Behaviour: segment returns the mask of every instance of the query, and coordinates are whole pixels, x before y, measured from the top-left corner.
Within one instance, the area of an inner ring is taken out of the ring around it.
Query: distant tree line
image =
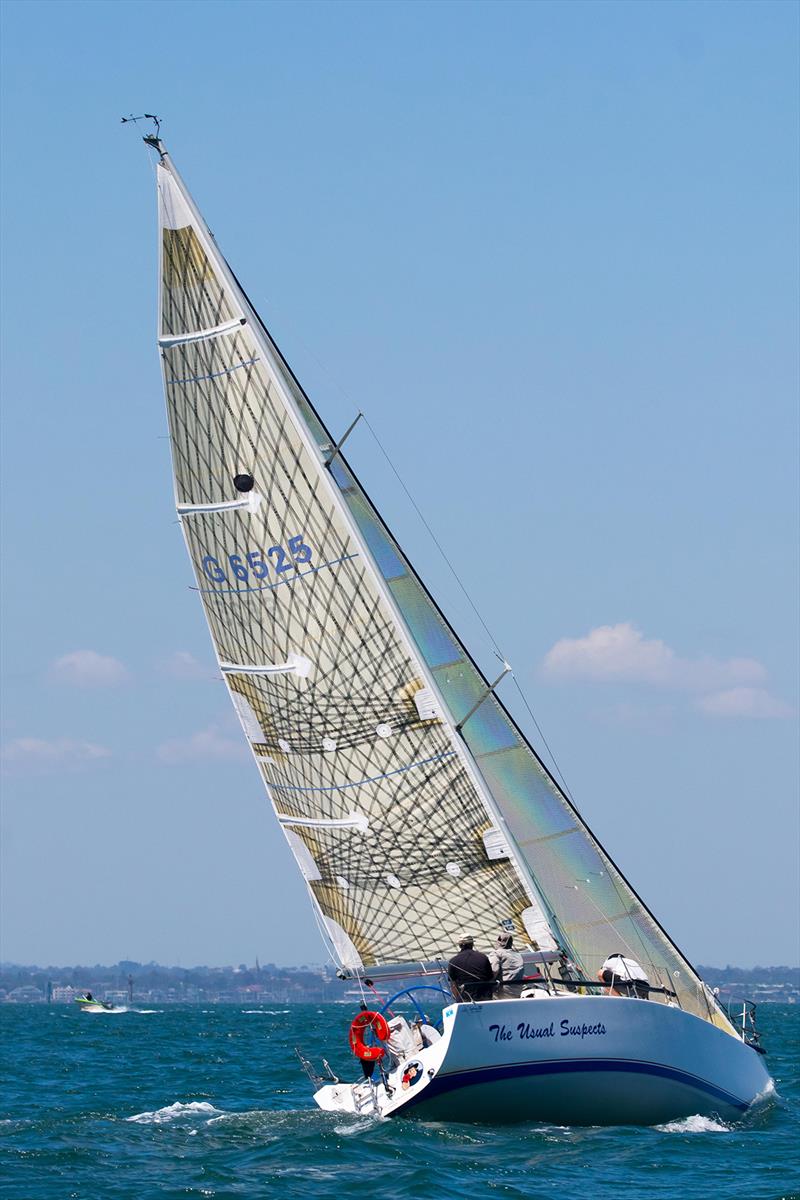
[[[214,967],[203,965],[191,967],[172,966],[123,960],[113,965],[36,966],[32,965],[0,964],[0,990],[6,994],[20,987],[34,987],[47,994],[48,985],[126,991],[131,983],[135,993],[170,992],[175,998],[205,996],[235,996],[247,990],[279,994],[287,1000],[309,998],[338,1000],[352,984],[344,984],[336,977],[332,967],[280,967],[273,964]],[[800,967],[779,966],[744,968],[729,965],[724,967],[698,966],[699,973],[712,987],[729,988],[746,992],[748,988],[779,987],[793,993],[800,991]]]
[[[288,995],[310,992],[336,999],[344,988],[331,969],[315,967],[279,967],[271,963],[260,966],[219,967],[201,966],[189,967],[165,966],[152,962],[145,964],[124,960],[114,965],[41,966],[0,963],[0,987],[7,992],[19,987],[35,986],[45,993],[49,984],[80,989],[97,986],[126,992],[130,980],[136,992],[168,991],[216,994],[226,992],[237,992],[248,988],[277,989]]]

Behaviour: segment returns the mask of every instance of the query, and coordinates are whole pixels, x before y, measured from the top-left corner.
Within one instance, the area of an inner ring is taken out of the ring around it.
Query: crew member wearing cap
[[[504,991],[509,995],[518,995],[520,988],[513,986],[509,988],[507,985],[521,984],[524,973],[524,963],[522,955],[517,951],[513,949],[513,934],[503,931],[497,937],[495,949],[491,950],[488,956],[495,975]]]
[[[495,972],[489,959],[484,953],[474,950],[474,937],[466,935],[459,940],[460,951],[448,962],[448,974],[456,1000],[473,1000],[477,1001],[491,999],[495,988]]]
[[[606,958],[597,976],[600,981],[610,985],[606,994],[612,996],[624,996],[648,999],[650,990],[649,979],[641,966],[636,960],[624,956],[620,953],[613,953]]]

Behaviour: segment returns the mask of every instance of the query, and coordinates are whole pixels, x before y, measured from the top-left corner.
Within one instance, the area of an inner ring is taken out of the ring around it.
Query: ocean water
[[[668,1200],[787,1200],[800,1198],[800,1006],[760,1006],[759,1017],[778,1096],[733,1125],[699,1116],[658,1128],[569,1128],[538,1125],[507,1127],[377,1120],[324,1114],[312,1104],[309,1085],[292,1051],[297,1043],[316,1060],[326,1053],[335,1071],[356,1078],[345,1039],[352,1010],[344,1005],[242,1008],[228,1006],[82,1014],[75,1007],[0,1006],[3,1070],[0,1098],[0,1183],[4,1200],[169,1200],[180,1197],[282,1198],[385,1197],[390,1200],[464,1197]]]

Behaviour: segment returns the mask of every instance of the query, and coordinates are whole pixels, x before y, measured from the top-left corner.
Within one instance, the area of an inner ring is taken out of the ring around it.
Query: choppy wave
[[[177,1102],[153,1111],[144,1112],[125,1118],[125,1121],[142,1124],[163,1124],[183,1117],[201,1115],[213,1117],[224,1114],[210,1103],[203,1101],[195,1101],[191,1102]]]
[[[281,1010],[274,1010],[252,1009],[250,1010],[242,1010],[244,1015],[284,1015],[289,1014],[291,1010],[287,1009]]]
[[[578,1180],[591,1200],[619,1200],[621,1192],[661,1200],[708,1196],[716,1200],[776,1200],[800,1195],[800,1090],[796,1070],[800,1039],[800,1007],[763,1005],[764,1036],[770,1048],[769,1065],[783,1099],[730,1121],[699,1115],[649,1128],[570,1127],[532,1123],[516,1126],[411,1120],[377,1120],[370,1114],[325,1113],[314,1106],[310,1085],[293,1052],[296,1039],[315,1062],[327,1056],[337,1074],[353,1071],[342,1007],[314,1004],[269,1010],[255,1003],[251,1014],[292,1019],[243,1021],[241,1006],[164,1007],[158,1021],[98,1022],[75,1018],[57,1020],[41,1006],[0,1005],[3,1045],[15,1068],[2,1081],[0,1164],[5,1200],[61,1200],[68,1194],[135,1200],[165,1194],[192,1196],[274,1196],[286,1200],[332,1200],[373,1193],[375,1180],[391,1178],[392,1200],[490,1195],[512,1199],[571,1196]]]
[[[673,1121],[655,1127],[658,1131],[668,1133],[706,1133],[710,1132],[721,1133],[731,1132],[732,1127],[717,1119],[696,1114],[683,1119]]]

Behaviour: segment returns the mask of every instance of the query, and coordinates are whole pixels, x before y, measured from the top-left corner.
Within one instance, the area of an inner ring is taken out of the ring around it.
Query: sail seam
[[[170,385],[179,385],[191,383],[207,381],[229,375],[233,372],[247,366],[253,365],[261,360],[257,356],[215,373],[203,375],[184,377],[186,378],[167,379],[166,383]]]
[[[538,845],[552,840],[561,838],[569,834],[581,832],[575,824],[574,826],[541,836],[522,839],[519,845],[526,846]]]
[[[404,767],[382,774],[366,778],[359,781],[338,785],[322,787],[308,787],[270,782],[270,786],[275,790],[282,791],[293,791],[307,793],[330,793],[359,787],[404,773],[415,768],[456,756],[456,751],[448,751],[441,754],[411,763]]]

